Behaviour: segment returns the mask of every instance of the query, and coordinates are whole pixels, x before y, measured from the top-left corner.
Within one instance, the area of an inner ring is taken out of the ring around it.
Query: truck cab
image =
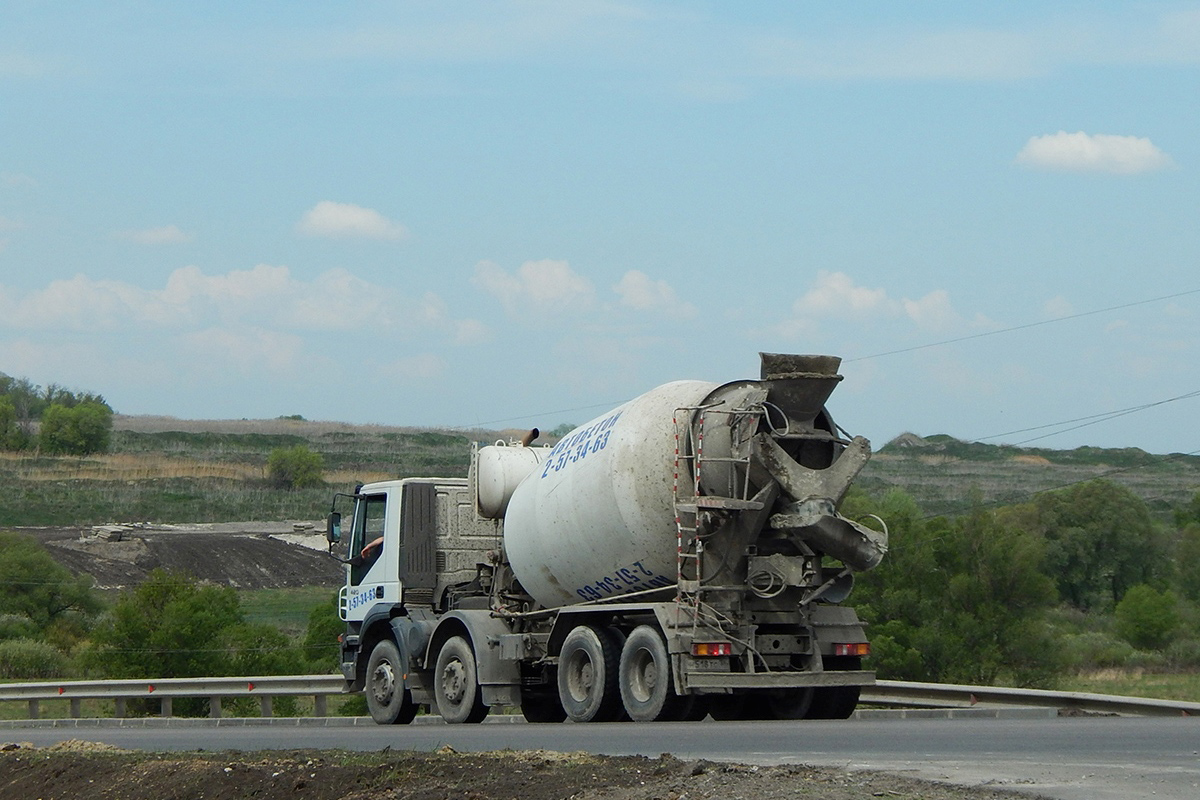
[[[342,670],[350,691],[368,688],[368,705],[377,721],[396,721],[397,703],[408,713],[413,688],[419,699],[429,703],[426,688],[409,664],[424,664],[434,629],[451,611],[488,608],[491,572],[501,550],[501,524],[476,517],[467,479],[441,478],[410,478],[362,485],[351,495],[337,495],[328,525],[328,537],[335,552],[343,556],[346,580],[339,593],[339,615],[348,625],[342,640]],[[349,519],[348,530],[342,530],[342,519]],[[339,511],[351,502],[348,514]]]

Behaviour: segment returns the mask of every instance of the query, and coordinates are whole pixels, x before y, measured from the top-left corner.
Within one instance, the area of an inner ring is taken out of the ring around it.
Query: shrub
[[[0,679],[11,680],[39,680],[61,677],[65,672],[64,665],[66,658],[60,651],[46,643],[30,639],[11,639],[0,642]]]
[[[39,447],[45,452],[78,455],[85,455],[106,451],[109,446],[112,424],[112,411],[106,406],[96,402],[84,402],[72,407],[56,404],[51,405],[43,412],[38,438]]]
[[[269,481],[277,488],[298,489],[320,486],[323,482],[323,461],[320,455],[302,444],[287,448],[277,448],[270,453],[267,464]]]
[[[1171,591],[1159,592],[1146,584],[1140,584],[1131,588],[1117,605],[1115,610],[1117,634],[1138,648],[1158,650],[1164,648],[1170,641],[1180,622],[1177,599]]]
[[[1087,632],[1075,635],[1066,635],[1063,640],[1063,648],[1068,667],[1078,671],[1085,671],[1101,668],[1118,668],[1127,666],[1133,657],[1135,650],[1129,643],[1116,638],[1108,633],[1098,632]]]
[[[337,593],[333,593],[328,601],[312,609],[310,613],[303,645],[304,657],[310,672],[317,674],[326,674],[337,673],[340,668],[341,652],[337,637],[346,631],[346,623],[341,620],[339,614]]]

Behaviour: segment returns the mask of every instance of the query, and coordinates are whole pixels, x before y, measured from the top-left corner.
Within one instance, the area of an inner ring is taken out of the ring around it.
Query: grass
[[[1160,673],[1141,670],[1122,670],[1110,669],[1072,676],[1062,676],[1057,685],[1061,690],[1196,702],[1200,702],[1200,673],[1194,672]]]
[[[0,453],[0,526],[86,526],[111,522],[156,522],[161,523],[304,519],[318,516],[327,508],[332,491],[350,491],[356,483],[410,476],[466,476],[471,439],[493,440],[498,434],[484,431],[460,432],[360,426],[292,420],[191,421],[116,416],[110,453],[87,457],[51,457],[28,453]],[[312,489],[292,491],[274,489],[267,484],[266,463],[272,449],[302,444],[322,455],[326,485]]]
[[[326,587],[298,587],[269,589],[243,590],[238,592],[245,619],[250,622],[271,624],[293,639],[302,638],[307,628],[309,616],[312,610],[329,602],[333,591]]]

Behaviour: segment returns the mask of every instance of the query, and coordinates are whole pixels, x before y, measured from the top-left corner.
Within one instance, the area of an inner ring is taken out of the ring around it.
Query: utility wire
[[[1163,400],[1103,413],[1011,431],[986,437],[977,438],[972,441],[985,441],[1011,435],[1042,430],[1080,423],[1072,426],[1003,446],[1018,446],[1042,439],[1078,429],[1181,400],[1190,399],[1200,396],[1200,390],[1199,390]]]
[[[1168,295],[1122,304],[1101,309],[1077,313],[991,331],[983,332],[930,343],[892,350],[854,358],[844,359],[843,363],[850,363],[927,349],[935,347],[997,335],[1110,312],[1200,293],[1200,289],[1194,289]]]

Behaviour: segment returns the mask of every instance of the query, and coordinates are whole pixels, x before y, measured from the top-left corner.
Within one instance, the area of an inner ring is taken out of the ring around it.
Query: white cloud
[[[665,281],[652,279],[643,272],[636,270],[629,270],[613,288],[620,297],[620,304],[631,309],[659,314],[674,318],[687,318],[695,315],[697,310],[692,304],[680,300],[672,287]]]
[[[389,220],[377,211],[352,204],[329,201],[321,201],[305,213],[295,227],[298,232],[305,235],[338,238],[364,238],[386,240],[398,240],[407,237],[408,231],[402,224]]]
[[[773,326],[771,333],[789,339],[815,336],[819,329],[818,321],[824,319],[835,320],[877,321],[907,319],[920,329],[930,331],[950,329],[964,325],[963,317],[953,306],[948,291],[941,289],[934,290],[917,299],[890,297],[885,289],[859,286],[846,273],[821,271],[812,287],[793,303],[793,316]],[[980,316],[971,323],[980,328],[990,323]]]
[[[37,185],[36,181],[31,177],[27,175],[19,173],[0,172],[0,185],[13,188],[32,188]]]
[[[0,231],[13,231],[22,229],[26,226],[22,222],[4,217],[0,215]]]
[[[572,314],[591,306],[594,298],[594,288],[589,280],[573,271],[567,261],[545,259],[523,263],[513,275],[493,262],[484,261],[477,264],[473,281],[479,287],[499,300],[509,314],[519,316],[534,313]]]
[[[856,286],[849,276],[841,272],[819,271],[815,286],[798,299],[792,307],[797,314],[804,316],[841,316],[849,313],[860,315],[893,310],[895,301],[889,300],[885,290]]]
[[[249,269],[209,276],[193,265],[172,271],[162,289],[146,289],[119,281],[95,280],[84,275],[53,281],[43,289],[22,293],[0,285],[0,328],[46,330],[98,330],[137,326],[168,330],[247,325],[286,330],[314,329],[323,330],[440,330],[456,336],[458,322],[448,317],[446,304],[433,294],[411,299],[388,287],[371,284],[342,269],[329,270],[308,281],[296,279],[286,266],[258,265]]]
[[[446,362],[441,358],[433,354],[424,353],[398,359],[382,366],[380,371],[383,375],[402,380],[409,383],[414,379],[426,381],[436,378],[444,374],[446,370]]]
[[[961,317],[953,308],[946,290],[936,290],[917,300],[903,299],[901,305],[905,314],[920,328],[931,330],[946,329],[954,326],[961,322]]]
[[[1065,298],[1060,295],[1052,298],[1043,305],[1043,312],[1044,316],[1050,319],[1054,319],[1073,315],[1075,312],[1074,306]]]
[[[1041,73],[1039,37],[1035,32],[965,28],[920,28],[908,26],[889,29],[863,30],[852,36],[815,37],[785,34],[753,37],[750,53],[763,74],[805,80],[926,80],[930,79],[981,80],[1023,78]]]
[[[194,236],[181,230],[178,226],[172,224],[165,226],[146,229],[121,231],[115,234],[116,238],[142,245],[155,245],[188,243],[194,240]]]
[[[1081,172],[1099,172],[1129,175],[1161,170],[1174,165],[1170,157],[1152,143],[1148,138],[1105,134],[1069,133],[1061,131],[1055,134],[1031,137],[1016,157],[1016,163],[1032,168]]]
[[[46,71],[46,65],[39,60],[18,52],[1,52],[0,57],[0,77],[29,78],[41,77]]]
[[[233,364],[243,375],[257,375],[264,371],[286,375],[302,358],[305,350],[303,339],[296,335],[258,328],[233,330],[222,327],[192,332],[184,337],[185,346],[200,364],[214,365],[220,370],[224,365]]]

